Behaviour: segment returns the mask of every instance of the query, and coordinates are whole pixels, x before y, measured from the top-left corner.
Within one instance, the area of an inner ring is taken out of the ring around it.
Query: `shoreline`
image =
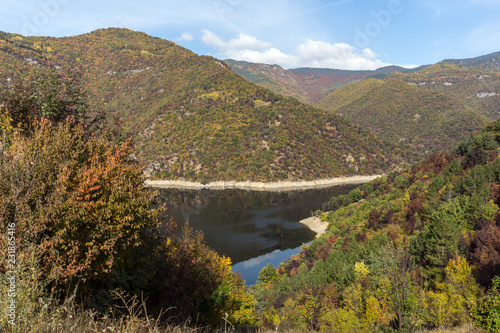
[[[320,219],[319,217],[314,216],[307,218],[300,221],[298,222],[306,226],[311,230],[316,233],[316,238],[318,238],[325,233],[328,227],[329,223]]]
[[[377,178],[381,177],[381,175],[372,175],[368,176],[360,176],[342,177],[310,181],[294,181],[262,182],[244,181],[240,182],[234,181],[215,181],[204,185],[198,182],[194,182],[178,180],[145,180],[146,187],[173,189],[187,189],[198,190],[205,189],[216,190],[235,189],[257,191],[265,191],[276,192],[291,191],[323,188],[342,185],[355,184],[362,184],[367,183]]]

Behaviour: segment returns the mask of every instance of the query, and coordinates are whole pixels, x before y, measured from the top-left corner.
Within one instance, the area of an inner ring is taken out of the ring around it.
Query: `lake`
[[[231,257],[233,264],[233,270],[241,273],[247,284],[254,284],[262,267],[271,262],[275,267],[281,262],[287,260],[290,256],[299,252],[302,244],[307,243],[314,239],[315,233],[303,225],[299,221],[310,216],[333,196],[347,193],[358,185],[346,185],[328,188],[311,190],[284,192],[267,192],[236,190],[186,190],[164,189],[160,190],[161,201],[166,202],[168,207],[168,215],[173,217],[180,227],[188,220],[190,226],[197,230],[203,231],[207,245],[214,249],[219,253]]]

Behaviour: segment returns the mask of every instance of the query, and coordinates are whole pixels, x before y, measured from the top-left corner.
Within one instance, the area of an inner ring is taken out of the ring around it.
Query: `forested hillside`
[[[326,110],[342,115],[347,119],[381,137],[399,142],[406,142],[418,151],[444,151],[452,149],[459,142],[470,135],[470,133],[483,127],[487,119],[467,107],[460,101],[444,93],[419,89],[398,78],[407,75],[417,76],[421,71],[410,74],[396,74],[383,80],[367,79],[344,87],[331,94],[318,103],[317,106]]]
[[[307,68],[285,69],[277,65],[253,63],[228,59],[225,61],[234,71],[250,81],[277,93],[287,96],[291,96],[296,98],[305,103],[313,105],[334,91],[345,85],[367,78],[383,78],[389,75],[400,72],[408,72],[416,70],[395,66],[382,67],[376,70],[345,70],[321,68]]]
[[[155,204],[153,191],[145,186],[143,167],[133,156],[134,150],[130,139],[123,141],[100,119],[87,114],[85,94],[71,78],[39,77],[32,92],[2,95],[4,101],[0,106],[0,279],[1,306],[8,310],[0,312],[0,332],[92,332],[112,330],[122,332],[150,332],[154,328],[179,324],[195,326],[221,325],[222,315],[237,326],[255,326],[257,322],[252,298],[238,275],[231,272],[231,260],[218,254],[203,243],[203,235],[185,225],[180,235],[173,222],[164,219],[165,206]],[[190,318],[196,318],[196,323],[190,324]]]
[[[225,60],[233,70],[250,81],[286,96],[292,96],[308,104],[316,105],[324,98],[338,89],[355,82],[369,78],[381,79],[394,74],[405,74],[400,77],[410,83],[423,88],[432,88],[445,93],[449,92],[454,96],[465,102],[474,95],[479,94],[480,98],[489,97],[486,93],[498,92],[497,83],[492,86],[492,81],[498,81],[498,73],[500,69],[500,52],[468,59],[450,59],[444,60],[436,65],[426,65],[415,68],[406,68],[398,66],[383,67],[376,70],[357,71],[321,68],[307,68],[285,69],[277,65],[253,63],[229,59]],[[470,106],[477,107],[488,114],[488,107],[483,107],[472,101]],[[471,77],[489,80],[474,82]],[[453,83],[444,85],[445,90],[439,88],[446,82]],[[461,88],[457,89],[451,84],[458,84]],[[463,96],[465,86],[468,94]],[[498,109],[498,99],[496,105]]]
[[[210,57],[198,56],[174,43],[125,29],[106,29],[75,37],[59,38],[27,37],[4,33],[0,33],[0,82],[11,89],[18,83],[28,91],[32,82],[31,75],[40,70],[54,70],[61,75],[70,71],[80,73],[89,97],[89,108],[94,114],[100,111],[109,119],[116,117],[116,125],[121,127],[126,136],[133,136],[136,146],[135,156],[148,164],[147,172],[153,177],[167,179],[181,178],[200,181],[221,180],[250,180],[313,179],[356,174],[371,174],[384,172],[404,162],[416,158],[415,154],[385,140],[379,139],[336,115],[307,106],[292,98],[286,98],[244,80],[221,61]]]
[[[497,120],[500,110],[500,77],[497,71],[496,53],[472,59],[456,60],[448,60],[435,65],[423,66],[412,70],[394,66],[382,68],[375,71],[347,71],[328,69],[284,69],[276,65],[255,64],[231,60],[226,60],[234,70],[249,80],[279,93],[296,97],[319,108],[340,114],[353,123],[377,135],[387,139],[410,144],[417,151],[445,151],[453,148],[454,142],[468,136],[472,131],[480,129],[487,121]],[[409,86],[405,88],[402,82],[406,82]]]
[[[445,62],[430,66],[416,72],[393,75],[411,85],[427,91],[437,91],[449,96],[463,103],[469,108],[486,117],[492,121],[497,120],[500,115],[500,74],[485,63],[471,62],[472,64],[476,64],[479,66],[469,66],[463,65],[457,61],[457,63],[449,63]]]
[[[259,316],[268,327],[282,330],[299,327],[324,332],[385,332],[392,329],[411,333],[419,329],[450,328],[471,322],[490,332],[499,332],[500,268],[500,161],[498,157],[500,125],[497,121],[463,143],[452,153],[437,154],[399,173],[392,173],[352,191],[347,195],[333,198],[319,215],[330,224],[326,234],[303,248],[300,254],[276,268],[269,266],[261,271],[258,282],[252,291],[258,300]]]
[[[446,59],[441,62],[448,63],[453,63],[465,65],[470,66],[475,66],[494,71],[499,72],[500,70],[500,52],[496,52],[489,54],[472,58],[462,59]]]

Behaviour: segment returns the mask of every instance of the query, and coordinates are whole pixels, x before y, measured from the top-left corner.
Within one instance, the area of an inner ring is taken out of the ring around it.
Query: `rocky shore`
[[[177,180],[146,180],[146,186],[157,188],[186,189],[192,189],[196,190],[207,189],[215,190],[236,189],[258,191],[272,191],[276,192],[304,190],[322,188],[341,185],[352,184],[363,184],[381,176],[379,175],[373,175],[367,176],[359,175],[361,176],[343,177],[310,181],[296,181],[260,182],[245,181],[241,182],[233,181],[221,181],[211,182],[207,184],[203,184],[196,182]]]
[[[326,232],[328,226],[328,222],[322,220],[318,217],[313,216],[308,218],[307,218],[300,221],[299,222],[305,225],[314,232],[316,233],[316,238],[318,238]]]

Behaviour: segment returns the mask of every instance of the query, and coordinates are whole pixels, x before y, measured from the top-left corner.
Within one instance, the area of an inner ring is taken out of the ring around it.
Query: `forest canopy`
[[[419,329],[451,328],[472,322],[487,331],[496,332],[500,329],[499,313],[500,237],[500,160],[498,156],[498,121],[463,143],[453,152],[436,154],[400,172],[395,172],[353,190],[349,194],[332,198],[325,206],[321,217],[329,223],[328,231],[322,237],[303,247],[301,253],[276,268],[265,267],[259,276],[259,282],[251,290],[259,301],[259,314],[267,327],[284,330],[299,327],[305,330],[318,330],[324,332],[385,332],[389,330],[413,332]]]

